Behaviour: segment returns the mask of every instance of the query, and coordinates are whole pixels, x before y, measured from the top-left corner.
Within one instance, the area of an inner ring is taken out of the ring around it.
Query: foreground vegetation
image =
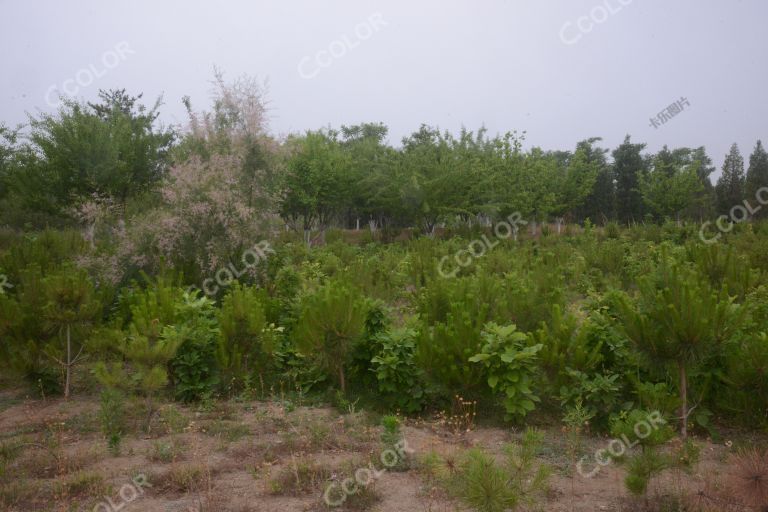
[[[466,247],[469,239],[494,235],[483,227],[446,239],[420,238],[391,243],[354,243],[360,232],[328,232],[328,246],[307,249],[299,237],[286,233],[239,282],[222,283],[216,296],[208,297],[170,270],[123,287],[97,286],[75,263],[93,250],[78,233],[47,231],[32,235],[6,234],[0,264],[15,287],[0,297],[4,359],[8,372],[23,378],[39,397],[100,395],[98,424],[110,453],[119,454],[127,433],[137,428],[153,436],[166,399],[205,405],[215,400],[277,400],[278,404],[331,403],[343,411],[365,410],[421,416],[450,410],[455,424],[475,418],[512,426],[563,424],[567,431],[584,434],[630,434],[641,415],[659,412],[668,424],[642,444],[644,458],[628,464],[627,488],[644,496],[653,477],[676,466],[675,459],[695,457],[695,444],[683,443],[680,455],[667,460],[668,441],[677,434],[722,440],[722,432],[764,430],[768,424],[768,360],[764,224],[745,224],[727,236],[727,244],[702,245],[696,227],[671,224],[628,229],[567,227],[559,237],[553,231],[505,239],[450,278],[440,274],[437,262]],[[482,458],[468,464],[486,465]]]

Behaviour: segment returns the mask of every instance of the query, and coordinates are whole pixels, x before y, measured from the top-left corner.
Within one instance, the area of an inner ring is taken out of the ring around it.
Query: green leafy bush
[[[425,395],[422,379],[422,373],[415,363],[416,338],[418,334],[412,329],[408,328],[392,329],[376,336],[378,350],[376,354],[371,360],[371,370],[376,376],[377,385],[380,397],[384,400],[387,406],[394,407],[409,413],[420,411],[423,406]]]
[[[167,327],[164,334],[178,346],[175,356],[169,361],[170,375],[174,388],[175,397],[182,402],[191,402],[210,398],[220,382],[216,356],[220,331],[212,301],[204,297],[199,297],[186,291],[182,299],[177,303],[176,324]]]
[[[529,412],[535,409],[535,403],[540,400],[534,389],[534,377],[537,371],[537,357],[543,346],[541,344],[526,346],[527,337],[524,333],[518,332],[515,325],[501,326],[494,323],[488,323],[481,334],[484,342],[480,353],[469,358],[470,362],[483,364],[486,369],[488,386],[495,392],[501,395],[507,419],[517,419],[525,417]]]
[[[572,380],[570,384],[562,387],[559,395],[562,406],[581,404],[594,419],[599,429],[605,427],[610,416],[621,408],[621,386],[619,382],[621,376],[617,374],[603,374],[597,373],[589,375],[575,370],[569,370]]]

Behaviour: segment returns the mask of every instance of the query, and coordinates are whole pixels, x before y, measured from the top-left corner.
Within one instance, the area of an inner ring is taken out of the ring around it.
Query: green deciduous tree
[[[54,208],[65,209],[95,194],[112,198],[120,205],[124,205],[128,197],[147,191],[162,178],[167,162],[167,153],[174,138],[174,133],[157,124],[159,101],[150,109],[138,103],[141,96],[131,97],[124,90],[100,91],[101,102],[97,104],[82,104],[67,99],[56,114],[43,114],[30,120],[31,127],[30,142],[41,157],[39,167],[32,170],[40,178],[36,181],[20,176],[16,183],[20,193],[29,189],[29,185],[44,185]]]
[[[682,214],[692,206],[703,190],[702,184],[698,172],[699,162],[687,164],[683,162],[665,147],[653,158],[651,170],[640,178],[640,188],[644,202],[648,211],[652,213],[660,220],[668,218],[675,218],[679,221]]]
[[[283,219],[295,225],[300,222],[304,233],[305,241],[309,246],[311,229],[315,226],[319,228],[322,236],[333,218],[343,210],[342,206],[353,184],[350,159],[342,149],[335,132],[308,132],[302,137],[291,137],[287,143],[288,157],[281,184],[281,197],[280,214]]]

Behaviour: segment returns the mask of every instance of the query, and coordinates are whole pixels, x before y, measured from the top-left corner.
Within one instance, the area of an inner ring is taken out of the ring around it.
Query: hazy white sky
[[[768,103],[765,99],[768,38],[768,3],[764,0],[519,0],[261,1],[70,1],[0,0],[0,120],[12,125],[26,120],[26,112],[49,111],[57,90],[67,90],[88,101],[96,97],[99,88],[123,88],[151,99],[164,94],[163,118],[168,124],[185,121],[181,97],[189,94],[197,110],[208,106],[214,65],[231,78],[244,73],[269,81],[273,132],[278,133],[376,120],[388,124],[393,144],[425,122],[452,131],[484,125],[493,133],[516,129],[529,132],[526,146],[538,145],[548,149],[572,149],[578,140],[602,135],[606,147],[614,148],[628,134],[654,151],[663,146],[705,146],[719,168],[731,142],[738,142],[746,159],[758,137],[768,142]],[[649,119],[683,96],[691,106],[656,129]]]

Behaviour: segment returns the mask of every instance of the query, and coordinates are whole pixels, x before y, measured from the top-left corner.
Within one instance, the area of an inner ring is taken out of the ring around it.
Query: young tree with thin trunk
[[[353,289],[339,282],[331,282],[304,299],[296,334],[299,350],[308,357],[314,358],[319,366],[327,371],[332,378],[336,378],[342,393],[346,393],[346,377],[345,370],[352,349],[364,332],[367,306],[364,300]]]
[[[639,281],[639,295],[634,302],[625,296],[619,303],[620,318],[626,335],[634,344],[638,350],[653,362],[676,366],[679,378],[681,437],[687,437],[687,420],[691,410],[688,406],[688,371],[691,366],[718,347],[735,329],[743,317],[744,308],[737,305],[724,289],[716,290],[700,275],[694,270],[673,260],[665,254],[655,272]]]
[[[59,342],[47,345],[45,352],[64,369],[65,378],[64,395],[67,400],[71,393],[72,372],[75,366],[82,361],[86,337],[101,312],[101,306],[89,278],[84,272],[71,269],[66,269],[60,273],[47,277],[44,282],[46,300],[42,317],[46,325],[57,332]]]

